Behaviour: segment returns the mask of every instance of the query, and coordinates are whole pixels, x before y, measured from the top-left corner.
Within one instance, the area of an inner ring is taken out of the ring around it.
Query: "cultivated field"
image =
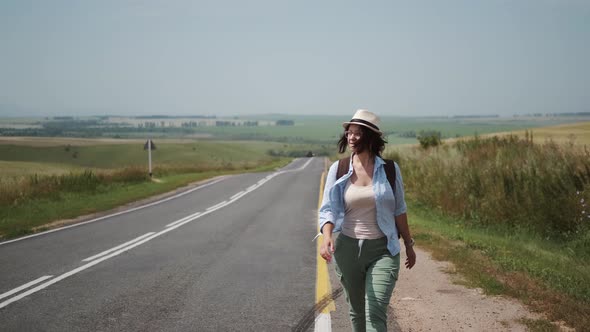
[[[127,120],[131,118],[118,118],[84,117],[68,119],[53,118],[23,119],[0,119],[0,136],[24,136],[79,137],[108,139],[113,138],[118,139],[122,138],[144,140],[149,137],[159,140],[163,138],[265,141],[294,143],[333,144],[342,132],[341,123],[349,120],[350,116],[329,116],[269,114],[265,115],[234,117],[226,120],[237,122],[257,122],[257,126],[233,125],[220,126],[210,125],[180,127],[175,121],[185,122],[192,119],[160,118],[137,118],[133,124]],[[583,118],[567,117],[529,117],[453,118],[443,117],[431,118],[391,117],[383,116],[381,126],[390,144],[412,144],[416,142],[415,137],[421,131],[438,131],[444,139],[526,129],[583,121]],[[280,120],[292,121],[293,125],[273,125]],[[142,122],[154,123],[154,127],[146,127]]]
[[[529,130],[533,135],[533,139],[535,143],[542,143],[552,141],[561,144],[565,143],[569,144],[570,143],[576,145],[586,145],[590,144],[590,121],[570,124],[563,124],[554,126],[540,127]],[[500,136],[511,134],[521,137],[525,137],[525,130],[520,130],[518,131],[497,133],[497,135]],[[485,136],[491,136],[490,134]]]
[[[39,147],[72,146],[83,146],[106,145],[132,144],[141,145],[146,141],[142,139],[125,139],[103,138],[82,138],[60,137],[38,137],[0,136],[0,145],[13,145],[24,146]],[[178,142],[180,143],[188,141],[176,140],[170,142]]]
[[[87,139],[55,138],[10,138],[0,137],[0,155],[3,161],[0,165],[1,177],[8,175],[17,175],[20,166],[24,174],[38,173],[47,174],[53,170],[55,174],[63,173],[63,170],[89,169],[114,169],[128,167],[147,167],[148,153],[143,149],[145,141],[141,140]],[[276,156],[269,154],[269,151],[283,151],[285,156],[290,152],[297,151],[301,153],[313,150],[318,151],[318,146],[302,144],[290,144],[271,142],[212,141],[182,140],[163,140],[154,140],[157,150],[152,151],[152,160],[154,166],[162,168],[177,168],[181,167],[194,168],[201,168],[205,166],[225,168],[245,163],[269,162]]]

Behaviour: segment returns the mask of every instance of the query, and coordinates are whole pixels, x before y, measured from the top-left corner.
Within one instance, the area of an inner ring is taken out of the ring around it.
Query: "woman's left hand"
[[[413,246],[407,246],[406,249],[406,253],[407,259],[406,257],[405,265],[407,269],[410,269],[415,265],[416,261],[416,254],[414,250]]]

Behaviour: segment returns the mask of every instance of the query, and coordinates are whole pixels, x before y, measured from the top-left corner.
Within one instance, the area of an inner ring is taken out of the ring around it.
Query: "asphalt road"
[[[11,243],[0,243],[0,331],[288,331],[297,326],[313,307],[315,302],[316,246],[312,240],[316,232],[318,193],[324,160],[319,158],[297,160],[278,172],[235,175],[216,180],[182,196],[137,210],[83,225]],[[91,257],[122,245],[98,257]],[[142,236],[137,242],[127,243]]]

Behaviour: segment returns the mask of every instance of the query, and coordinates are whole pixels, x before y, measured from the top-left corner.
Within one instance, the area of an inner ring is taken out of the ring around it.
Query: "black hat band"
[[[350,122],[353,123],[353,122],[360,123],[364,124],[378,131],[380,131],[380,130],[377,126],[370,122],[360,119],[351,119]]]

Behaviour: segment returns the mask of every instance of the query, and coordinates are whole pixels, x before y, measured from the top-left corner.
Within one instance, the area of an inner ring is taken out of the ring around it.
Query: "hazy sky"
[[[428,115],[541,113],[590,111],[590,0],[540,0],[326,1],[282,1],[278,0],[210,1],[57,1],[0,0],[0,115],[34,114],[39,115],[109,114],[230,115],[261,113],[352,114],[356,108],[366,108],[383,115]]]

